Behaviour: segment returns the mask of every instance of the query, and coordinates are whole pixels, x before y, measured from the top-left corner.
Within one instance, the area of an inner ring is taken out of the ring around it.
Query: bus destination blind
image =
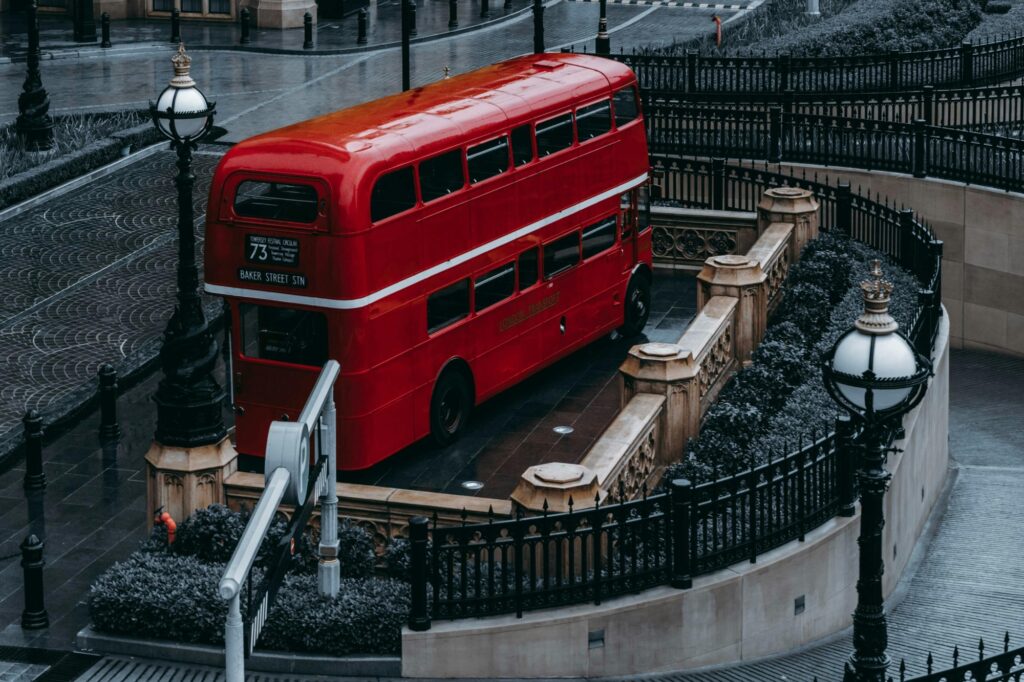
[[[278,265],[297,267],[299,263],[299,239],[255,234],[246,234],[246,260],[251,263]]]

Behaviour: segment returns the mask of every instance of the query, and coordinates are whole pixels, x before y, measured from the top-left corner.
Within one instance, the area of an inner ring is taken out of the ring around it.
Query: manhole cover
[[[544,482],[556,484],[565,484],[578,481],[583,478],[585,470],[582,466],[572,464],[560,463],[550,463],[537,466],[534,470],[534,474],[536,478]]]

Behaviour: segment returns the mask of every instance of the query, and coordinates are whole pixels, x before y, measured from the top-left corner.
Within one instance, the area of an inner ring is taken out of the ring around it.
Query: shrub
[[[362,654],[390,655],[400,653],[402,627],[407,620],[410,607],[410,589],[408,584],[394,579],[343,579],[338,598],[333,600],[318,595],[315,578],[307,576],[289,576],[284,581],[261,638],[260,646],[269,649],[312,652],[335,655]]]
[[[110,633],[190,643],[218,644],[222,642],[227,605],[217,594],[217,588],[224,566],[204,562],[195,557],[137,552],[124,561],[116,563],[97,579],[90,588],[88,599],[90,617],[99,630]]]
[[[90,588],[88,603],[92,622],[100,632],[181,642],[218,645],[222,643],[227,604],[217,595],[217,587],[224,570],[224,563],[205,562],[194,556],[139,551],[108,569]],[[286,575],[271,612],[260,643],[263,648],[336,654],[391,654],[399,652],[401,627],[407,619],[409,610],[409,585],[396,580],[372,578],[342,579],[337,600],[318,596],[316,576],[307,574]],[[253,577],[258,581],[262,575],[257,569]]]
[[[991,1],[986,4],[983,10],[986,14],[1006,14],[1014,7],[1008,2],[997,2]]]
[[[749,365],[728,382],[706,415],[698,438],[689,441],[681,461],[666,469],[665,480],[682,476],[696,483],[731,474],[756,463],[791,452],[801,436],[809,439],[815,430],[820,435],[832,425],[838,410],[821,384],[820,359],[863,310],[862,295],[857,283],[869,277],[870,261],[883,256],[864,244],[836,234],[824,233],[805,247],[799,263],[792,265],[785,284],[785,295]],[[884,267],[885,275],[895,286],[889,310],[904,330],[916,312],[918,284],[913,276],[891,263]]]
[[[177,555],[195,557],[203,561],[226,563],[230,558],[241,537],[249,518],[249,512],[236,512],[222,505],[215,504],[195,512],[179,526],[176,540],[169,551]],[[376,563],[374,540],[366,530],[344,518],[339,525],[339,559],[342,577],[371,577]],[[315,574],[319,560],[317,542],[313,533],[307,530],[296,544],[289,572]],[[264,570],[271,564],[281,541],[288,533],[288,521],[280,515],[273,520],[257,555],[255,565]],[[144,553],[167,552],[166,533],[162,526],[156,526],[150,538],[140,548]]]

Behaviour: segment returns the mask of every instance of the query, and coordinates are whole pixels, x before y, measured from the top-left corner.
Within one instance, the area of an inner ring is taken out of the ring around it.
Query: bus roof
[[[266,147],[269,142],[282,151],[328,147],[341,152],[339,160],[351,159],[356,153],[372,149],[385,158],[400,162],[406,156],[419,156],[443,150],[507,124],[514,124],[563,109],[570,104],[634,81],[632,71],[620,62],[591,55],[552,53],[519,57],[394,95],[355,106],[256,136],[236,145],[229,156]]]

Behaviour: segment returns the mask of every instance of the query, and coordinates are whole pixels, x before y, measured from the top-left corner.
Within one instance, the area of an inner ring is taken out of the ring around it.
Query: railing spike
[[[983,638],[979,638],[978,650],[979,656],[978,660],[980,661],[984,659],[984,652],[985,646],[983,640]]]
[[[931,675],[933,671],[933,657],[931,652],[929,651],[927,658],[926,664],[927,674]]]
[[[543,501],[542,508],[542,512],[544,516],[547,516],[549,510],[549,506],[546,496]]]
[[[958,667],[959,663],[959,653],[958,646],[955,644],[953,654],[953,666],[954,668]]]
[[[600,506],[600,491],[596,492],[594,498],[595,504],[595,508],[599,508]]]
[[[906,674],[906,666],[905,659],[901,659],[899,669],[899,676],[900,682],[904,682]]]
[[[1004,637],[1004,653],[1007,653],[1008,651],[1010,640],[1009,632],[1007,631],[1006,630]]]
[[[462,525],[465,526],[467,521],[468,515],[467,508],[463,507],[460,513],[461,521],[462,521]]]
[[[618,482],[619,502],[622,503],[626,501],[626,491],[624,479],[620,478]]]
[[[568,498],[568,510],[571,515],[573,512],[574,505],[574,501],[572,496],[571,494]]]
[[[641,489],[641,495],[643,500],[646,500],[648,495],[648,486],[646,480],[642,482]]]
[[[493,509],[493,505],[489,505],[488,510],[488,521],[489,523],[493,521],[494,513]]]

